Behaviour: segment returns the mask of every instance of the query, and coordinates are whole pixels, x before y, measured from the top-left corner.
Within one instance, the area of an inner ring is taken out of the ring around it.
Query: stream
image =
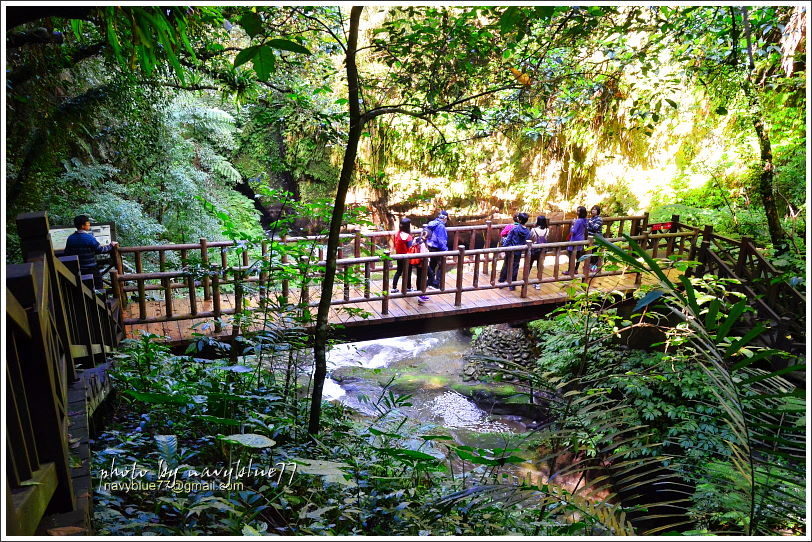
[[[337,400],[365,416],[376,417],[379,413],[374,405],[385,392],[392,390],[395,396],[409,394],[408,405],[398,406],[399,412],[425,433],[433,428],[443,428],[460,444],[485,448],[505,447],[508,442],[517,443],[517,434],[525,432],[530,421],[519,416],[493,415],[481,409],[471,399],[451,388],[462,385],[462,373],[465,363],[464,356],[470,348],[470,337],[457,330],[337,345],[328,352],[328,370],[331,377],[325,381],[324,399]],[[391,387],[385,388],[392,377],[396,379]]]

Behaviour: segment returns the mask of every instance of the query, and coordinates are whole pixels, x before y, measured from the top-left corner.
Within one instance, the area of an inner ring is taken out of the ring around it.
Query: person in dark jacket
[[[435,219],[429,222],[424,226],[423,233],[423,238],[426,245],[430,252],[448,251],[447,243],[448,237],[446,226],[449,219],[449,215],[447,211],[441,210]],[[440,289],[440,274],[442,271],[442,257],[431,257],[429,263],[427,286],[432,287],[436,289]]]
[[[523,246],[532,233],[525,226],[529,218],[527,213],[522,212],[517,214],[517,222],[510,231],[505,239],[504,246]],[[512,273],[512,282],[517,280],[519,264],[521,259],[522,254],[521,250],[513,252]],[[505,282],[507,279],[507,263],[509,258],[507,255],[500,274],[499,282]],[[515,290],[515,286],[510,286],[509,290]]]
[[[601,211],[600,206],[596,205],[591,208],[590,213],[591,215],[587,220],[586,228],[588,236],[593,237],[596,235],[602,235],[602,224]],[[594,273],[597,272],[598,267],[597,266],[599,260],[598,256],[593,254],[590,258],[590,271]]]
[[[577,207],[577,217],[573,220],[570,232],[570,236],[569,240],[574,241],[582,241],[586,240],[587,211],[584,206]],[[576,274],[581,261],[578,261],[584,252],[584,245],[571,245],[566,248],[568,249],[570,260],[575,259],[576,261],[574,270]],[[570,270],[565,270],[563,274],[568,275]]]
[[[74,218],[74,226],[78,229],[67,238],[64,254],[66,256],[70,256],[74,255],[78,256],[81,274],[89,274],[93,275],[94,281],[94,289],[103,289],[102,277],[96,262],[95,254],[108,253],[119,243],[114,241],[107,245],[101,245],[90,231],[91,226],[90,219],[87,215],[79,215]]]

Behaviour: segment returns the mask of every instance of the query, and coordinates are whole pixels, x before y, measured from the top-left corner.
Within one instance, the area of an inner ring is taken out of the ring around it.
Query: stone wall
[[[526,326],[512,327],[508,323],[486,327],[472,340],[470,352],[465,356],[466,364],[463,372],[465,381],[478,380],[487,375],[502,374],[502,380],[509,381],[517,380],[513,375],[505,373],[504,368],[509,370],[517,364],[524,368],[528,368],[532,366],[537,356],[536,346]]]

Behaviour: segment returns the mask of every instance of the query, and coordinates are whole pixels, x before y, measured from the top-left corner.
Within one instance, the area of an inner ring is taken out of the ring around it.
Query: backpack
[[[421,247],[424,243],[414,243],[410,248],[409,246],[407,253],[416,254],[421,252]],[[417,258],[409,259],[409,264],[413,266],[420,265],[423,259]]]

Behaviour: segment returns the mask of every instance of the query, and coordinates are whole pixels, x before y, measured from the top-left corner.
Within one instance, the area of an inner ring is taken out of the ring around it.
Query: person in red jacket
[[[399,230],[393,237],[394,250],[398,254],[404,254],[409,253],[410,248],[422,242],[421,236],[416,239],[411,235],[411,220],[405,217],[400,220]],[[401,259],[397,261],[397,269],[393,279],[391,293],[398,293],[398,282],[404,271],[408,260],[406,259]],[[410,265],[410,270],[406,278],[407,286],[407,291],[412,291],[411,270],[415,270],[419,284],[421,278],[420,269],[420,265]]]

